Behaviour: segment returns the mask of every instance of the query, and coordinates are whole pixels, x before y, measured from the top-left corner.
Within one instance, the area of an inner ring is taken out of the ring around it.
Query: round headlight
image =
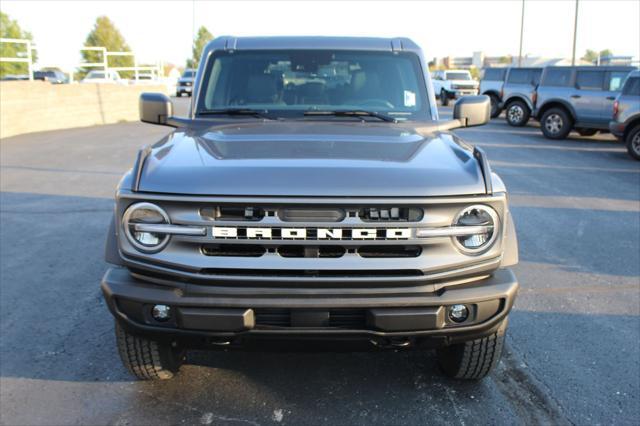
[[[489,248],[497,238],[499,227],[499,218],[496,212],[491,207],[483,205],[474,205],[466,208],[459,212],[453,224],[459,227],[472,227],[478,231],[465,235],[457,236],[453,238],[456,245],[460,250],[466,254],[479,254]]]
[[[154,204],[144,202],[131,205],[125,212],[123,216],[123,225],[125,234],[130,243],[138,250],[146,252],[153,252],[161,250],[168,243],[170,236],[166,234],[149,232],[137,229],[136,225],[149,224],[154,225],[170,223],[169,217],[164,210]]]

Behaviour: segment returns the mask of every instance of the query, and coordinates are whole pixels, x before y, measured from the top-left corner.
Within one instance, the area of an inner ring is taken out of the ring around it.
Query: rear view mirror
[[[453,118],[461,121],[465,127],[467,127],[483,125],[489,122],[491,109],[489,96],[483,95],[478,95],[476,96],[465,96],[459,99],[454,105]]]
[[[161,125],[168,125],[168,120],[173,114],[173,105],[169,97],[162,93],[141,93],[139,103],[140,120],[147,123]]]

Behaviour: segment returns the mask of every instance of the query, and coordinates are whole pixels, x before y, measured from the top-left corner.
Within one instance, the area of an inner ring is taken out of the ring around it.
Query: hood
[[[233,125],[215,126],[203,130],[185,129],[177,130],[155,145],[145,160],[139,183],[139,191],[195,195],[246,196],[309,196],[412,197],[484,194],[485,188],[482,173],[468,146],[461,142],[453,135],[439,132],[423,135],[405,124],[317,121],[244,121]]]

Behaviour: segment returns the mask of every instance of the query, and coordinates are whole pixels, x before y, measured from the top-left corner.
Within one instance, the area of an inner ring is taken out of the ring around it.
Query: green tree
[[[610,49],[606,49],[602,50],[599,52],[589,49],[587,49],[582,59],[589,62],[594,63],[596,63],[599,57],[601,58],[614,55],[613,54],[613,53]]]
[[[200,60],[204,47],[214,38],[212,34],[208,31],[206,27],[202,26],[198,30],[197,35],[193,43],[192,50],[192,58],[187,60],[187,68],[198,68]]]
[[[112,21],[107,16],[101,16],[96,19],[95,25],[88,35],[85,42],[85,47],[105,47],[108,52],[130,52],[131,50],[123,36]],[[112,56],[108,58],[108,67],[134,67],[133,57],[129,56]],[[101,51],[86,50],[82,50],[81,54],[84,62],[91,63],[102,63],[104,59]],[[80,78],[93,69],[98,69],[91,67],[82,67],[79,70]],[[120,76],[126,78],[130,78],[135,74],[131,71],[119,71]]]
[[[0,38],[24,39],[33,40],[31,33],[27,31],[22,30],[17,21],[10,19],[7,14],[0,12]],[[27,58],[26,45],[22,43],[0,43],[0,57]],[[28,64],[25,62],[0,62],[0,78],[6,75],[28,75]],[[33,62],[37,62],[37,52],[32,49]]]

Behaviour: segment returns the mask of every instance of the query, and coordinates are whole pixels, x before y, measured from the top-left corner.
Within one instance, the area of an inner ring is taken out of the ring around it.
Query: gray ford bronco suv
[[[118,349],[124,365],[139,379],[168,379],[177,372],[189,348],[247,349],[299,344],[342,349],[348,346],[385,349],[436,348],[442,371],[456,378],[479,379],[487,375],[500,359],[508,319],[519,285],[510,267],[518,262],[517,242],[503,181],[492,172],[485,154],[449,132],[452,128],[485,124],[489,119],[491,105],[487,96],[467,96],[456,102],[452,120],[440,120],[425,59],[419,47],[408,39],[296,37],[252,38],[219,37],[207,45],[195,77],[193,106],[187,118],[173,116],[171,99],[162,94],[142,94],[140,101],[141,121],[176,128],[156,144],[141,149],[132,169],[120,181],[106,247],[106,260],[112,265],[101,282],[106,303],[114,316]]]

